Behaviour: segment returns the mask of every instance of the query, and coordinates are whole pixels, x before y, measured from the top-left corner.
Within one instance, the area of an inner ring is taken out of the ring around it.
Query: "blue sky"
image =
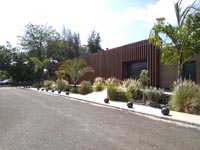
[[[134,42],[145,39],[147,39],[151,28],[155,22],[156,18],[162,17],[166,18],[168,22],[175,24],[176,21],[173,8],[173,4],[175,0],[7,0],[1,2],[0,16],[1,20],[0,29],[0,44],[3,45],[8,41],[13,45],[16,46],[17,42],[17,35],[22,35],[24,32],[24,26],[30,22],[37,24],[47,24],[53,26],[57,31],[61,32],[63,25],[72,30],[80,33],[81,39],[82,44],[87,44],[87,38],[90,33],[94,29],[99,32],[102,40],[102,48],[112,48]],[[183,4],[186,5],[190,4],[194,0],[183,0]],[[199,0],[197,0],[197,4],[200,4]]]

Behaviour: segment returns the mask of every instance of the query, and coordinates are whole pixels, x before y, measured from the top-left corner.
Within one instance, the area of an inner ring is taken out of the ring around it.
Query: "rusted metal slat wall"
[[[153,86],[159,86],[159,73],[158,75],[159,69],[159,63],[160,49],[148,43],[148,40],[138,42],[119,47],[107,50],[107,51],[100,52],[81,57],[82,58],[87,62],[87,65],[92,67],[95,71],[94,73],[88,73],[82,78],[85,80],[89,80],[93,82],[96,76],[97,77],[102,77],[104,78],[115,77],[121,80],[125,79],[125,64],[128,62],[137,61],[135,62],[142,61],[146,61],[147,63],[147,67],[149,72],[150,80],[150,84]]]

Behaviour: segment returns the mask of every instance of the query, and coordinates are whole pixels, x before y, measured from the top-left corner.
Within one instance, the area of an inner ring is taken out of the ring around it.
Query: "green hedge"
[[[118,101],[122,101],[125,102],[129,101],[130,97],[129,99],[129,93],[127,91],[117,87],[112,86],[108,86],[110,87],[107,87],[107,95],[110,100]]]

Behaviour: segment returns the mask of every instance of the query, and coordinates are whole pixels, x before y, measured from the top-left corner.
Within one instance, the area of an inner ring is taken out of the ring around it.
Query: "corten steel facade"
[[[146,62],[148,71],[149,71],[150,81],[150,85],[155,86],[159,86],[159,76],[160,54],[160,49],[157,47],[151,44],[149,44],[148,40],[144,40],[138,42],[111,49],[104,51],[96,53],[81,57],[85,60],[88,66],[92,67],[95,71],[94,73],[88,73],[81,79],[88,80],[92,82],[93,82],[96,77],[102,77],[104,78],[115,77],[121,80],[122,80],[128,77],[126,77],[127,68],[127,64],[131,62]]]

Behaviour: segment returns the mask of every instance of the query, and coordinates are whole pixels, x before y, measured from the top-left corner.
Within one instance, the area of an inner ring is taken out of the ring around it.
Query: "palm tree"
[[[42,61],[41,61],[36,57],[31,57],[30,59],[34,64],[35,68],[35,72],[38,72],[39,74],[40,82],[43,81],[44,70],[46,66],[47,67],[50,63],[50,60],[49,59],[45,59]]]
[[[162,53],[161,57],[161,61],[164,61],[167,65],[171,66],[176,62],[178,62],[178,79],[182,80],[183,72],[183,67],[184,63],[191,59],[194,55],[200,53],[200,51],[195,48],[198,48],[194,45],[199,45],[199,43],[200,37],[198,36],[197,35],[199,31],[199,25],[198,27],[195,25],[200,24],[200,19],[197,23],[192,22],[192,20],[199,11],[194,7],[195,1],[190,5],[187,7],[182,11],[181,6],[182,0],[178,0],[178,2],[174,4],[174,8],[177,20],[177,26],[174,26],[170,24],[165,22],[165,18],[158,18],[156,22],[151,30],[149,37],[149,41],[157,46],[161,46]]]
[[[80,78],[85,74],[89,72],[94,72],[94,71],[91,67],[87,66],[86,65],[85,67],[86,63],[83,59],[69,59],[71,60],[67,60],[61,67],[60,70],[64,70],[67,75],[69,75],[71,81],[74,85],[74,88],[76,88],[76,86]]]

